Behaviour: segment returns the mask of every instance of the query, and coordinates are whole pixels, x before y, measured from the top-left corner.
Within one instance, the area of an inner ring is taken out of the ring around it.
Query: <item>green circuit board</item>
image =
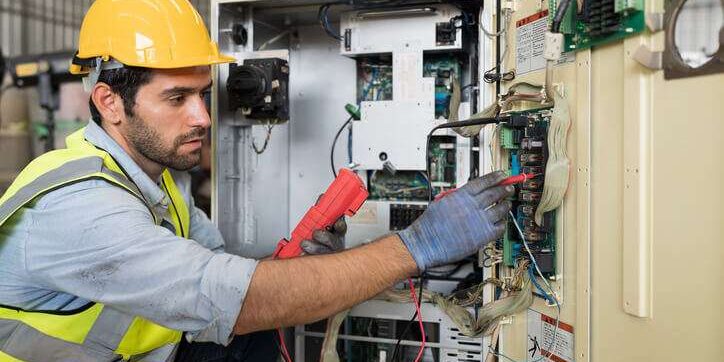
[[[577,51],[617,41],[644,31],[645,27],[644,0],[584,0],[580,9],[577,1],[572,1],[561,23],[560,31],[565,35],[565,51]],[[549,23],[551,23],[559,0],[549,0]]]
[[[509,175],[517,175],[523,173],[540,175],[517,186],[514,195],[511,199],[512,205],[512,212],[526,240],[544,275],[556,275],[556,211],[552,211],[545,214],[541,225],[536,224],[534,220],[534,214],[542,195],[544,184],[545,169],[548,155],[547,140],[548,129],[551,114],[550,110],[545,109],[533,111],[513,113],[509,122],[501,128],[499,135],[501,148],[507,151],[507,163]],[[510,220],[506,226],[506,231],[502,241],[503,259],[505,265],[513,268],[516,264],[516,260],[529,257],[515,224]]]

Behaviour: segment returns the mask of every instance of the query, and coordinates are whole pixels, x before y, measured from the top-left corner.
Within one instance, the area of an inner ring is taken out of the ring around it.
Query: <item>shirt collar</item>
[[[87,141],[109,153],[118,164],[126,173],[129,178],[136,184],[146,200],[154,206],[165,203],[165,193],[159,188],[158,184],[154,181],[140,168],[117,142],[101,127],[91,120],[86,127],[84,135]]]

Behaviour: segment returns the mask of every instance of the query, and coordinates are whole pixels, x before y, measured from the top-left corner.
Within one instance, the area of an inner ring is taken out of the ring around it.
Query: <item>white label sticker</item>
[[[393,89],[393,96],[396,101],[416,101],[424,97],[423,89],[419,86],[422,76],[420,70],[422,67],[421,61],[422,57],[422,52],[397,52],[393,54],[394,70],[393,68],[395,80],[392,87],[398,87]],[[431,78],[430,82],[435,82]]]
[[[570,52],[565,52],[561,54],[561,57],[556,63],[557,66],[566,64],[567,63],[574,63],[576,58],[575,54],[576,53],[572,51]]]
[[[527,361],[554,362],[574,362],[574,333],[571,325],[559,321],[557,330],[556,327],[556,319],[531,309],[528,309],[527,318],[527,344],[528,348]]]
[[[547,20],[548,10],[540,12],[519,20],[516,23],[516,74],[523,74],[545,68],[546,61],[543,57],[543,53],[545,40],[545,34],[547,30]]]

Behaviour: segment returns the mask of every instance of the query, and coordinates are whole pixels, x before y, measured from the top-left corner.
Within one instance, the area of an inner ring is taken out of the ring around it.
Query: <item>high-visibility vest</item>
[[[22,361],[26,362],[55,361],[100,361],[135,360],[153,361],[164,360],[172,354],[183,333],[157,324],[138,316],[130,315],[99,303],[92,302],[74,311],[31,311],[0,305],[0,361]],[[67,148],[49,152],[33,160],[18,176],[0,200],[0,229],[20,209],[37,198],[55,189],[85,180],[98,179],[104,180],[127,191],[130,197],[136,197],[149,207],[154,223],[160,225],[162,218],[157,215],[144,199],[140,191],[108,153],[95,147],[83,138],[84,128],[67,137]],[[189,211],[183,197],[167,169],[162,176],[162,187],[170,199],[169,214],[176,236],[189,237]]]

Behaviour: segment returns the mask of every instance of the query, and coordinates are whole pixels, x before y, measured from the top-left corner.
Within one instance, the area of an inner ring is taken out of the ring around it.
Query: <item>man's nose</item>
[[[207,109],[204,99],[200,96],[194,103],[190,105],[189,116],[191,126],[196,127],[208,128],[211,126],[211,122],[210,115]]]

